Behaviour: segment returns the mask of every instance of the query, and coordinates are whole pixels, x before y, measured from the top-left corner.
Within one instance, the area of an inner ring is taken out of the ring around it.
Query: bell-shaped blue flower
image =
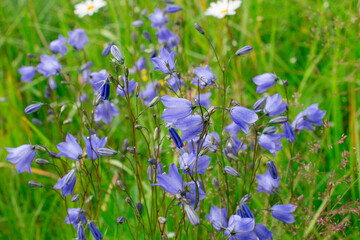
[[[272,96],[267,96],[265,106],[263,110],[267,117],[272,117],[279,115],[282,115],[286,110],[289,107],[288,104],[282,101],[282,98],[280,94],[275,94]]]
[[[95,122],[102,121],[106,124],[110,124],[112,120],[113,116],[119,115],[120,113],[119,111],[114,104],[107,100],[104,100],[103,103],[99,104],[96,108],[94,118]]]
[[[197,86],[199,85],[201,89],[202,89],[207,86],[210,86],[215,84],[216,78],[214,74],[211,71],[208,65],[204,68],[200,67],[195,68],[195,72],[196,76],[191,83]]]
[[[207,108],[211,106],[211,102],[210,98],[212,94],[211,92],[207,93],[201,94],[196,95],[195,100],[194,98],[194,102],[198,104],[200,103],[201,106]]]
[[[164,26],[160,28],[159,28],[156,34],[158,41],[159,44],[166,43],[166,47],[169,49],[171,49],[175,47],[179,44],[180,39],[177,35],[172,32],[167,28]]]
[[[73,169],[58,181],[53,188],[56,189],[61,189],[62,196],[65,197],[70,194],[73,195],[73,190],[76,183],[76,177],[75,175],[76,171],[77,170]]]
[[[259,240],[273,240],[272,232],[267,229],[267,227],[260,223],[259,223],[255,225],[254,231]]]
[[[312,104],[306,109],[298,114],[292,124],[293,129],[297,132],[301,132],[302,130],[307,129],[311,131],[315,130],[314,129],[312,125],[321,126],[322,126],[322,120],[324,117],[326,113],[326,111],[322,111],[318,109],[318,104]]]
[[[211,159],[210,157],[205,155],[199,156],[197,158],[197,154],[194,152],[190,152],[192,153],[186,153],[182,154],[179,158],[180,168],[183,172],[184,173],[188,175],[192,175],[196,173],[196,170],[198,174],[205,174],[205,172],[210,163]]]
[[[24,82],[31,82],[34,77],[36,76],[36,72],[35,67],[31,66],[22,66],[22,67],[18,69],[18,71],[21,75],[21,81]]]
[[[181,88],[181,86],[185,86],[185,84],[183,80],[179,79],[177,75],[175,73],[174,76],[171,77],[168,81],[168,82],[172,88],[175,92],[179,91],[179,88]]]
[[[276,152],[282,150],[283,146],[280,140],[281,139],[285,137],[285,134],[281,133],[276,133],[278,134],[261,134],[258,140],[259,145],[270,152],[275,158],[276,156]]]
[[[280,179],[279,177],[275,178],[271,175],[270,170],[267,170],[265,174],[260,174],[256,176],[256,178],[258,183],[257,192],[263,192],[267,193],[272,194],[276,193],[279,189],[279,185]]]
[[[242,218],[254,218],[254,216],[250,209],[247,205],[246,203],[242,203],[240,206],[240,207],[237,211],[237,215],[238,215]]]
[[[92,221],[89,221],[88,225],[91,232],[93,236],[96,240],[101,240],[103,237],[101,233],[96,227]]]
[[[69,42],[67,43],[71,46],[72,46],[77,50],[82,50],[84,46],[84,45],[88,44],[88,39],[86,35],[84,30],[82,29],[76,29],[76,30],[68,32],[69,38]]]
[[[291,214],[296,210],[296,206],[295,206],[292,204],[288,204],[284,205],[274,205],[270,210],[273,217],[283,222],[288,224],[296,222],[295,221],[294,216]]]
[[[66,142],[62,142],[57,145],[57,147],[60,152],[57,156],[63,156],[73,160],[77,160],[81,158],[83,151],[80,145],[77,143],[76,138],[69,133],[68,133],[66,137]]]
[[[197,134],[200,134],[203,130],[203,121],[201,116],[199,115],[191,115],[187,117],[179,119],[175,122],[175,127],[182,131],[182,135],[181,136],[183,141],[188,141],[195,138]]]
[[[48,56],[50,55],[41,55],[40,60],[41,62],[37,65],[36,70],[40,73],[45,77],[51,77],[49,76],[59,75],[60,71],[61,73],[62,68],[61,64],[58,61],[56,57],[56,55]]]
[[[85,224],[86,222],[86,215],[84,210],[80,208],[70,208],[68,209],[67,210],[67,214],[65,219],[65,223],[68,224],[73,224],[74,227],[77,231],[79,223],[81,223]]]
[[[248,124],[254,123],[258,120],[258,116],[256,113],[256,112],[241,106],[237,106],[231,109],[230,110],[230,115],[232,119],[240,128],[245,134],[248,134],[249,132],[249,128]]]
[[[6,156],[6,160],[13,164],[15,164],[16,169],[18,173],[22,173],[22,172],[26,171],[32,174],[31,169],[31,164],[34,159],[36,155],[35,147],[31,145],[27,144],[14,148],[5,148],[9,153],[7,157]]]
[[[171,74],[175,71],[175,65],[174,58],[176,54],[172,51],[170,54],[166,48],[161,48],[159,56],[151,58],[151,60],[155,66],[154,69],[155,70],[159,70],[166,74],[170,75]]]
[[[187,117],[191,115],[192,111],[191,104],[191,102],[186,99],[182,98],[176,98],[166,95],[160,98],[161,101],[167,109],[164,110],[161,119],[169,123],[175,122],[179,120]]]
[[[63,58],[68,49],[66,46],[66,44],[67,38],[64,37],[60,34],[58,37],[58,39],[51,41],[49,47],[51,51],[60,53],[62,56]]]
[[[289,122],[285,122],[287,123],[284,123],[283,128],[285,136],[288,142],[294,142],[296,139],[294,131],[290,123]]]
[[[253,81],[257,86],[256,93],[261,93],[265,91],[269,88],[275,85],[278,78],[275,74],[269,73],[265,73],[255,77],[252,79]]]
[[[236,137],[239,131],[240,131],[240,127],[234,122],[230,123],[232,124],[227,125],[224,129],[227,133],[228,132],[231,137]]]
[[[107,141],[107,137],[105,137],[101,139],[95,134],[94,134],[90,136],[92,137],[87,137],[83,136],[85,143],[86,147],[87,157],[92,160],[96,160],[100,156],[97,150],[98,148],[102,148],[105,146]]]
[[[154,12],[154,13],[149,14],[148,18],[152,23],[152,28],[156,28],[160,27],[164,25],[168,22],[168,16],[163,13],[163,11],[157,8],[156,8]]]
[[[255,219],[251,218],[242,218],[238,215],[232,215],[229,220],[228,225],[224,232],[224,236],[230,237],[228,238],[232,240],[244,239],[253,240],[251,239],[257,240],[256,236],[254,232],[252,232],[255,226]]]
[[[149,83],[146,87],[144,91],[140,92],[138,97],[144,101],[142,102],[146,105],[149,105],[154,98],[155,98],[156,94],[156,89],[157,81],[156,81],[152,83]]]
[[[208,215],[206,215],[206,219],[211,222],[212,225],[216,231],[221,231],[225,228],[227,227],[227,209],[226,207],[221,209],[216,206],[212,206],[210,210],[210,214]]]
[[[121,86],[119,84],[116,90],[118,94],[122,97],[123,97],[126,95],[124,94],[129,95],[129,94],[134,92],[137,84],[137,82],[132,80],[128,81],[128,87],[127,84],[126,77],[124,74],[122,78],[123,78],[124,88]]]
[[[90,75],[90,80],[89,82],[92,86],[94,90],[95,94],[96,94],[102,91],[102,89],[108,78],[108,75],[105,69],[102,70],[98,72],[92,72]]]

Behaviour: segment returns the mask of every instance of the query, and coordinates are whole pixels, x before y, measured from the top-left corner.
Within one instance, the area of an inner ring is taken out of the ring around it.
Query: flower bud
[[[159,102],[160,98],[159,96],[155,96],[155,98],[153,98],[153,99],[149,104],[149,106],[150,108],[157,104]]]
[[[226,173],[235,177],[240,177],[240,175],[237,170],[236,170],[230,166],[225,166],[224,170],[225,170]]]
[[[118,152],[114,150],[106,148],[98,148],[97,151],[99,154],[99,155],[109,157],[109,156],[113,156],[118,154]]]
[[[154,140],[155,142],[158,141],[160,133],[160,131],[159,127],[156,127],[154,131]]]
[[[130,197],[126,197],[125,199],[125,203],[126,202],[130,205],[132,205],[132,202]]]
[[[273,179],[277,179],[278,177],[278,173],[275,165],[273,161],[269,159],[267,162],[268,169],[270,174]]]
[[[56,156],[58,155],[54,152],[53,151],[49,151],[48,154],[51,158],[58,158],[56,159],[60,158]]]
[[[278,129],[274,126],[269,126],[271,127],[266,127],[263,131],[262,133],[265,134],[274,134],[277,130]]]
[[[124,64],[124,58],[118,47],[116,45],[112,45],[111,48],[111,53],[116,60],[122,65]]]
[[[40,188],[43,187],[41,184],[35,181],[30,181],[28,182],[29,186],[36,188]]]
[[[252,195],[250,194],[245,194],[247,195],[243,195],[245,196],[241,198],[243,199],[240,200],[240,205],[244,204],[245,203],[246,203],[251,200]]]
[[[84,203],[87,204],[89,204],[94,197],[93,195],[90,195],[85,201]]]
[[[161,224],[165,224],[167,221],[165,217],[158,217],[158,222]]]
[[[262,108],[266,101],[266,98],[264,97],[259,99],[254,103],[253,108],[254,110],[258,110]]]
[[[141,125],[137,124],[136,126],[135,124],[135,129],[139,130],[143,128],[145,128]]]
[[[41,108],[44,104],[42,103],[38,103],[40,104],[32,104],[25,108],[24,112],[27,114],[30,114],[35,112]]]
[[[46,148],[40,145],[35,145],[35,150],[43,152],[47,151],[46,150]]]
[[[125,190],[125,186],[123,182],[121,180],[117,180],[116,183],[117,186],[124,191]]]
[[[144,30],[146,31],[143,31],[143,35],[145,38],[146,39],[150,42],[152,41],[151,36],[148,31]]]
[[[244,55],[250,53],[253,49],[253,47],[248,45],[249,46],[245,46],[241,48],[236,51],[235,55],[238,56]]]
[[[77,194],[73,196],[71,201],[73,202],[77,202],[80,198],[81,197]]]
[[[274,118],[269,121],[269,123],[274,124],[282,124],[288,121],[288,120],[286,116],[280,116],[275,118]]]
[[[197,23],[196,22],[194,26],[196,30],[200,33],[204,35],[205,33],[202,27]]]
[[[125,217],[118,217],[116,222],[121,225],[121,224],[125,222],[126,218],[125,220]]]
[[[143,204],[141,202],[137,202],[136,205],[136,207],[140,215],[142,214],[143,210]]]
[[[44,159],[36,159],[36,164],[41,165],[46,165],[50,164],[50,162]]]
[[[194,226],[195,226],[200,224],[200,220],[197,214],[194,209],[190,206],[189,205],[185,205],[184,208],[185,212],[190,223]]]
[[[142,20],[135,20],[137,21],[133,21],[132,24],[134,27],[140,27],[144,25],[142,24],[144,24]]]

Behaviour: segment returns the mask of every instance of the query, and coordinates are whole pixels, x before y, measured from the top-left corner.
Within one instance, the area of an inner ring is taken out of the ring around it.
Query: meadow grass
[[[234,59],[230,66],[228,95],[245,105],[252,104],[257,98],[252,78],[264,72],[273,72],[289,82],[289,95],[294,106],[290,113],[292,117],[312,103],[319,103],[319,108],[327,111],[328,128],[320,127],[314,132],[303,132],[295,143],[295,153],[302,153],[295,161],[295,195],[297,199],[296,223],[289,227],[283,224],[273,225],[274,237],[278,239],[325,239],[355,239],[359,237],[358,215],[348,211],[335,212],[342,206],[356,201],[360,195],[360,185],[358,181],[360,170],[360,107],[360,35],[360,1],[330,1],[308,0],[299,1],[245,0],[235,15],[220,20],[203,14],[210,1],[176,1],[184,10],[176,14],[179,24],[170,23],[180,37],[177,61],[183,74],[193,71],[189,67],[208,63],[218,77],[221,73],[208,43],[194,28],[194,23],[199,23],[211,39],[222,60],[227,60],[240,46],[251,45],[255,49],[248,57]],[[29,84],[21,83],[17,68],[29,64],[28,53],[37,55],[49,53],[48,44],[60,34],[65,35],[76,27],[84,28],[91,43],[85,47],[86,58],[94,62],[94,71],[112,67],[110,61],[100,56],[106,43],[113,41],[124,50],[127,61],[130,66],[140,57],[140,43],[133,42],[130,32],[135,31],[141,39],[141,31],[131,25],[132,21],[139,19],[141,10],[148,7],[150,13],[156,8],[166,6],[162,1],[107,0],[107,6],[92,16],[80,19],[72,13],[75,1],[67,0],[46,1],[42,0],[6,0],[0,2],[0,56],[0,97],[7,100],[0,102],[0,172],[0,239],[68,239],[77,235],[71,227],[63,223],[65,216],[63,202],[51,191],[44,189],[31,189],[26,182],[35,178],[27,173],[18,175],[12,165],[5,161],[7,153],[3,147],[14,147],[30,142],[43,144],[54,150],[61,137],[55,124],[44,122],[43,127],[31,123],[32,116],[24,116],[24,108],[33,101],[42,100],[47,79],[39,75]],[[115,219],[120,216],[134,218],[121,192],[114,189],[100,214],[99,225],[107,239],[131,239],[128,226],[116,226]],[[122,141],[132,135],[124,119],[117,117],[109,129],[105,129],[114,147],[121,149]],[[124,175],[125,162],[114,161],[115,166],[104,162],[102,166],[110,170],[103,174],[101,183],[104,192],[108,191],[109,184],[117,172]],[[84,57],[81,52],[70,51],[66,56],[66,70],[74,77]],[[277,158],[285,184],[288,180],[286,168],[291,157],[287,144]],[[37,181],[51,185],[56,181],[47,169],[32,165],[39,170],[35,173]],[[211,227],[206,223],[202,230],[192,235],[192,226],[183,238],[202,239],[202,234]],[[61,86],[55,91],[59,98],[54,100],[74,99],[65,88]],[[72,132],[82,128],[80,121],[64,126],[65,132]],[[152,129],[151,112],[141,123]],[[148,21],[143,27],[156,39]],[[350,225],[339,232],[334,226],[345,223]],[[172,232],[177,222],[169,219],[168,228]],[[46,111],[41,111],[35,116],[40,119],[46,119]],[[201,210],[207,214],[212,203],[207,203]],[[130,191],[136,199],[137,190],[134,184]],[[168,163],[174,161],[174,155],[167,153]],[[128,174],[125,181],[134,182],[134,176]],[[161,114],[162,107],[156,107],[153,113]],[[290,194],[288,188],[282,187],[283,195]],[[262,198],[257,198],[254,206],[261,205]],[[121,116],[126,115],[126,108],[120,108]],[[159,78],[161,74],[153,73],[153,79]],[[65,119],[71,115],[70,109],[66,114]],[[350,161],[342,167],[344,159]],[[275,89],[282,92],[281,85]],[[320,220],[329,221],[322,225]],[[343,143],[337,143],[345,136]],[[140,147],[146,149],[142,141]],[[269,93],[276,93],[274,88]],[[134,224],[132,231],[137,231]],[[234,194],[240,199],[239,193]]]

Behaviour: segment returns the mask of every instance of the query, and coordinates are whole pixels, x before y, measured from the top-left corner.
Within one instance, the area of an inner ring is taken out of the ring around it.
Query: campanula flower
[[[246,203],[243,203],[241,204],[239,209],[237,209],[237,215],[238,215],[242,218],[254,218],[254,216],[251,211],[249,207],[248,207]]]
[[[92,221],[89,221],[88,225],[91,232],[93,236],[96,240],[101,240],[103,237],[101,233],[96,227]]]
[[[124,57],[119,49],[116,45],[112,45],[110,50],[112,55],[121,65],[124,64]]]
[[[53,188],[56,189],[61,189],[62,196],[65,197],[70,194],[73,195],[73,190],[76,183],[76,177],[75,175],[76,171],[77,170],[73,169],[58,181]]]
[[[214,74],[211,71],[208,65],[204,68],[200,67],[195,68],[195,72],[196,76],[193,80],[192,83],[193,84],[200,87],[202,89],[207,86],[210,86],[215,84],[216,78]]]
[[[211,106],[211,102],[210,98],[212,94],[210,91],[209,93],[199,94],[201,95],[196,95],[195,99],[194,100],[195,103],[199,104],[200,101],[200,103],[201,106],[207,108]],[[201,100],[199,101],[198,101],[198,97]]]
[[[71,46],[72,46],[77,50],[82,50],[84,46],[84,45],[88,44],[88,39],[86,35],[84,30],[82,29],[75,29],[74,31],[70,31],[68,32],[69,38],[68,44]]]
[[[252,79],[253,81],[257,86],[256,93],[260,93],[264,92],[269,88],[275,85],[278,78],[275,74],[269,73],[265,73],[255,77]]]
[[[118,94],[122,97],[124,97],[126,92],[126,95],[130,95],[129,94],[134,92],[137,84],[137,82],[132,80],[128,81],[128,86],[127,88],[127,83],[125,75],[123,75],[122,79],[123,77],[124,88],[123,88],[119,85],[118,85],[116,90]]]
[[[137,71],[141,72],[141,71],[146,69],[146,59],[143,57],[142,57],[138,59],[139,60],[135,62],[135,67]]]
[[[158,42],[159,44],[166,43],[167,48],[171,49],[176,47],[179,43],[180,39],[177,35],[172,32],[167,28],[164,26],[160,28],[157,31],[156,35],[158,39]]]
[[[278,115],[282,115],[286,110],[289,106],[288,104],[282,101],[282,98],[280,94],[275,94],[272,96],[267,96],[266,101],[265,108],[264,106],[263,112],[269,117],[273,117]]]
[[[280,140],[281,139],[285,137],[285,134],[281,133],[276,133],[278,134],[261,134],[259,138],[258,137],[258,142],[260,146],[272,153],[273,156],[276,157],[276,152],[280,151],[283,147],[283,146]]]
[[[302,130],[307,129],[311,131],[315,130],[314,129],[312,125],[321,126],[322,126],[322,120],[324,117],[326,113],[326,111],[322,111],[318,109],[318,104],[312,104],[306,109],[298,114],[292,124],[293,129],[297,132],[301,132]]]
[[[169,75],[175,71],[175,65],[174,58],[176,54],[172,51],[170,54],[166,48],[161,48],[159,56],[151,58],[151,60],[155,66],[154,69],[155,70],[159,70],[163,72],[164,73]]]
[[[95,134],[91,135],[91,137],[92,138],[83,136],[85,142],[86,148],[87,156],[89,159],[96,160],[99,156],[100,155],[97,150],[98,148],[102,148],[106,145],[107,139],[107,137],[105,137],[101,139]]]
[[[200,219],[198,215],[194,209],[190,206],[186,204],[185,203],[184,210],[191,225],[196,226],[200,224]]]
[[[149,181],[152,181],[153,177],[157,175],[163,174],[163,167],[160,161],[158,164],[155,159],[155,163],[154,163],[149,161],[150,164],[147,170],[147,174]]]
[[[34,159],[36,155],[35,147],[31,145],[27,144],[14,148],[5,148],[9,153],[7,157],[6,156],[6,160],[13,164],[15,164],[16,169],[18,173],[22,173],[22,172],[26,171],[32,174],[31,169],[31,164]]]
[[[288,224],[296,222],[295,221],[294,216],[291,214],[296,210],[296,206],[295,206],[292,204],[288,204],[284,205],[275,205],[270,209],[273,217],[283,222]]]
[[[49,47],[51,51],[60,53],[62,56],[63,58],[68,49],[65,44],[66,44],[67,38],[62,36],[61,33],[58,37],[58,39],[51,41]]]
[[[249,109],[245,108],[241,106],[237,106],[231,109],[230,110],[230,115],[232,119],[240,128],[245,134],[248,134],[249,132],[249,128],[248,124],[255,123],[258,119],[256,112]]]
[[[223,129],[228,132],[231,137],[236,137],[239,131],[240,131],[240,127],[234,122],[232,122],[232,123],[228,125]]]
[[[62,69],[62,67],[58,61],[56,57],[56,55],[48,56],[50,55],[41,55],[40,60],[41,60],[40,64],[37,65],[36,70],[40,73],[45,77],[51,77],[49,76],[59,75]]]
[[[67,211],[68,214],[66,215],[65,222],[67,224],[73,224],[74,227],[77,231],[79,223],[81,223],[85,224],[86,222],[85,212],[83,209],[79,208],[71,208],[67,209]]]
[[[267,227],[262,224],[259,223],[255,225],[254,231],[257,236],[259,240],[273,240],[272,232],[267,229]]]
[[[57,88],[57,84],[54,78],[50,77],[49,78],[48,83],[50,88],[52,89],[50,90],[55,90]]]
[[[156,8],[154,12],[154,13],[149,14],[148,18],[152,23],[152,28],[156,28],[160,27],[164,25],[168,22],[168,16],[163,13],[163,11],[157,8]]]
[[[80,223],[77,230],[78,240],[86,240],[85,233],[82,223],[81,225]]]
[[[31,82],[34,77],[36,76],[36,72],[35,67],[31,66],[22,66],[22,67],[18,69],[18,71],[21,75],[21,81],[24,82]]]
[[[108,77],[108,75],[105,69],[102,70],[98,72],[92,72],[90,75],[90,81],[89,81],[93,88],[95,93],[96,94],[100,92]]]
[[[177,120],[185,118],[191,115],[192,111],[191,102],[186,99],[182,98],[177,98],[166,95],[165,95],[159,99],[161,100],[161,101],[166,108],[163,112],[161,119],[169,123],[176,122]]]
[[[183,146],[183,142],[178,134],[174,128],[169,128],[169,132],[177,148],[179,149],[183,148],[184,144]]]
[[[216,17],[220,19],[227,15],[235,15],[236,13],[235,9],[239,8],[242,2],[241,0],[231,1],[233,0],[221,0],[219,1],[210,3],[210,7],[206,10],[205,15],[208,15]]]
[[[289,122],[285,122],[283,126],[284,133],[286,138],[288,142],[294,142],[296,139],[294,131],[290,123]]]
[[[176,74],[173,74],[175,75],[171,77],[168,81],[168,83],[171,85],[172,89],[176,92],[180,90],[178,89],[182,86],[185,86],[184,80],[183,82],[181,79],[180,80]]]
[[[120,114],[119,110],[115,107],[115,105],[107,100],[104,100],[103,103],[99,104],[96,108],[95,113],[94,120],[97,122],[101,120],[106,124],[110,124],[112,120],[113,116],[115,116]]]
[[[151,101],[155,98],[156,94],[156,89],[157,81],[156,81],[152,83],[149,83],[146,87],[144,91],[140,92],[138,97],[144,101],[142,102],[146,105],[149,105]]]
[[[278,177],[276,169],[274,165],[273,164],[274,169],[270,169],[273,167],[271,167],[267,170],[265,174],[260,174],[256,176],[257,181],[258,183],[257,192],[265,192],[271,194],[273,194],[277,192],[279,188],[279,186],[280,178]],[[276,174],[275,175],[274,168],[276,172]]]
[[[200,156],[199,155],[197,159],[197,155],[195,152],[187,153],[182,154],[179,158],[180,168],[183,172],[184,173],[188,175],[190,174],[192,175],[196,173],[196,170],[198,174],[205,174],[205,172],[210,163],[211,159],[211,158],[205,155]]]
[[[195,138],[197,134],[200,134],[203,130],[203,121],[201,116],[199,115],[191,115],[189,116],[184,118],[178,119],[175,123],[175,127],[182,131],[182,135],[181,136],[183,141],[188,141]],[[175,119],[177,118],[174,115]]]
[[[111,48],[114,43],[115,42],[111,42],[109,43],[108,43],[102,52],[102,56],[105,57],[109,55]]]
[[[208,215],[206,215],[207,220],[211,222],[212,225],[216,231],[222,231],[224,227],[225,229],[227,226],[227,209],[226,207],[221,209],[216,206],[212,206],[210,210],[210,214]]]
[[[24,112],[27,114],[30,114],[35,112],[39,110],[44,104],[43,103],[40,103],[36,104],[32,104],[25,108]]]
[[[242,239],[246,239],[250,240],[254,239],[256,240],[256,235],[255,238],[253,237],[254,233],[252,232],[255,226],[255,219],[253,218],[242,218],[238,215],[232,215],[229,220],[228,225],[226,228],[224,232],[224,236],[230,237],[228,238],[232,240]]]
[[[76,138],[69,133],[68,133],[66,137],[66,142],[62,142],[57,145],[57,147],[60,152],[57,156],[63,156],[73,160],[77,160],[81,158],[83,151],[80,145],[77,143]]]
[[[225,166],[224,171],[228,174],[235,177],[239,177],[241,176],[239,172],[230,166]]]
[[[110,86],[109,82],[110,83],[108,79],[107,79],[101,89],[101,94],[100,92],[101,99],[106,100],[108,100],[110,95]]]

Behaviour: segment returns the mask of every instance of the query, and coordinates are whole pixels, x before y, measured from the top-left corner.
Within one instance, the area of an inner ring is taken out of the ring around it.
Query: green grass
[[[210,1],[176,1],[184,8],[181,13],[171,16],[170,28],[181,37],[180,46],[177,52],[178,70],[188,76],[193,67],[209,63],[221,83],[221,73],[208,43],[193,27],[194,23],[199,23],[211,39],[222,60],[227,60],[236,49],[245,45],[252,45],[255,49],[249,56],[234,59],[230,65],[228,101],[233,98],[248,107],[258,98],[251,78],[265,72],[274,72],[283,79],[288,80],[291,100],[294,104],[294,94],[299,95],[298,101],[302,106],[293,106],[289,114],[293,117],[311,103],[319,103],[320,108],[327,111],[326,118],[329,122],[329,128],[318,128],[314,133],[303,131],[295,143],[295,153],[301,153],[301,163],[311,165],[304,170],[303,165],[295,162],[295,194],[298,198],[296,216],[297,222],[289,227],[263,217],[265,223],[271,226],[275,239],[324,239],[320,232],[325,229],[316,221],[332,214],[344,204],[357,201],[360,195],[359,173],[360,147],[360,60],[359,33],[360,3],[356,1],[327,1],[311,0],[298,1],[254,0],[244,0],[236,15],[219,20],[203,14]],[[44,122],[44,126],[37,126],[31,123],[32,115],[24,116],[23,109],[33,101],[42,101],[47,79],[39,75],[29,84],[21,83],[17,68],[36,62],[26,57],[29,52],[38,55],[51,53],[48,47],[49,42],[77,27],[85,29],[90,42],[85,48],[86,58],[94,62],[92,70],[111,69],[110,59],[101,57],[102,50],[107,42],[114,41],[125,53],[127,63],[130,67],[141,56],[140,45],[143,41],[140,30],[131,26],[132,21],[140,18],[141,10],[147,7],[151,13],[157,6],[162,8],[166,5],[161,1],[143,1],[107,0],[108,6],[92,16],[80,19],[73,14],[73,5],[76,1],[66,0],[47,1],[41,0],[1,1],[0,16],[0,97],[6,97],[6,101],[0,103],[0,239],[68,239],[77,235],[70,226],[63,224],[65,213],[64,204],[54,192],[43,189],[31,189],[26,182],[36,180],[50,186],[54,184],[55,179],[37,174],[17,174],[14,168],[5,160],[7,153],[3,147],[15,147],[30,142],[46,145],[54,151],[61,138],[56,124]],[[99,226],[108,239],[131,239],[127,225],[117,226],[114,221],[119,216],[126,216],[132,226],[132,232],[136,232],[135,218],[124,199],[124,194],[114,188],[105,209],[100,213]],[[108,133],[111,147],[120,149],[124,138],[131,138],[130,123],[123,117],[128,113],[124,105],[120,110],[122,116],[116,118],[109,129],[104,126],[103,135]],[[349,225],[344,232],[330,231],[325,235],[330,239],[354,239],[359,236],[358,216],[349,212],[334,215],[331,221],[339,222],[349,219]],[[118,167],[108,165],[104,161],[101,185],[104,193],[108,190],[110,182],[116,172],[131,185],[135,178]],[[62,61],[64,68],[76,82],[77,76],[76,70],[85,60],[82,52],[69,51]],[[289,201],[289,187],[285,186],[288,162],[291,157],[285,142],[284,149],[277,157],[283,181],[281,192],[284,202]],[[59,84],[61,77],[56,77],[59,87],[56,91],[57,102],[74,101],[76,93]],[[192,236],[198,240],[211,229],[204,217],[208,212],[212,203],[206,203],[201,210],[205,225]],[[63,132],[84,133],[80,118],[65,126]],[[261,208],[273,201],[260,194],[255,194],[251,207]],[[150,129],[154,129],[151,117],[152,113],[161,114],[162,107],[156,107],[139,121]],[[341,168],[342,154],[349,151],[349,162],[345,168]],[[167,165],[176,160],[171,152],[162,155]],[[178,220],[169,220],[167,224],[168,232],[174,231]],[[155,41],[155,31],[150,27],[150,23],[144,19],[145,24],[143,28],[149,31]],[[46,109],[34,114],[38,119],[46,120]],[[280,85],[268,91],[271,95],[277,92],[284,94]],[[138,197],[137,189],[133,183],[130,191],[134,198]],[[64,112],[62,120],[70,117],[71,105]],[[132,30],[138,34],[139,41],[135,43],[131,38]],[[336,174],[332,181],[340,183],[331,187],[329,183],[334,170]],[[314,144],[320,144],[320,149],[315,153],[310,151]],[[215,104],[220,105],[217,92],[213,90]],[[140,151],[146,152],[144,141],[140,140]],[[344,133],[347,137],[341,145],[337,143]],[[180,20],[179,27],[174,24],[175,15]],[[50,169],[32,165],[46,172]],[[161,78],[160,73],[154,73],[154,78]],[[190,226],[188,238],[193,235]],[[121,160],[122,164],[129,167],[125,161]],[[154,47],[147,43],[146,48]],[[215,127],[219,134],[221,128]],[[124,104],[119,98],[118,103]]]

